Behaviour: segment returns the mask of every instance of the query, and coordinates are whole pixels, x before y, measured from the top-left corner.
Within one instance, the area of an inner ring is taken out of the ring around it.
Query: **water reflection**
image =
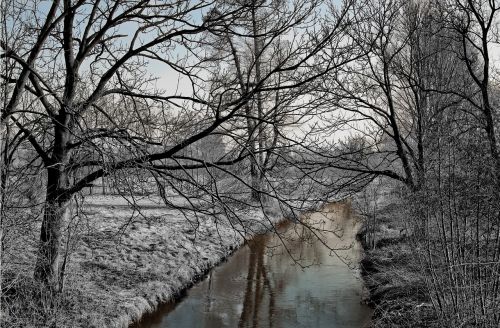
[[[242,311],[239,321],[238,327],[258,327],[259,317],[260,310],[261,312],[263,300],[265,296],[268,298],[268,326],[273,328],[273,317],[275,300],[274,299],[274,292],[266,272],[266,267],[264,264],[264,254],[267,236],[260,236],[249,242],[248,247],[250,247],[248,265],[248,272]]]
[[[312,232],[300,225],[285,224],[279,228],[279,236],[269,234],[256,237],[231,257],[229,261],[217,268],[203,281],[188,291],[186,297],[179,302],[165,304],[154,313],[144,317],[142,321],[133,327],[243,327],[339,327],[360,328],[369,322],[371,312],[369,308],[360,304],[362,285],[360,280],[355,278],[352,271],[344,262],[356,261],[359,254],[359,246],[352,243],[355,228],[349,205],[345,204],[327,206],[324,213],[311,214],[310,222],[318,229]],[[331,251],[325,244],[332,248],[342,249],[337,251],[341,258],[334,256]]]

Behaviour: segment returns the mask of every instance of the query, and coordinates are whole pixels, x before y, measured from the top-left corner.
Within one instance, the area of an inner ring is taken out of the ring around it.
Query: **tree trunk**
[[[46,201],[40,236],[40,242],[38,250],[38,255],[34,273],[35,279],[47,287],[53,292],[59,291],[59,252],[61,240],[61,228],[67,212],[67,202],[61,202],[55,197],[48,195]]]
[[[263,169],[263,158],[264,154],[263,151],[265,147],[264,141],[263,105],[261,92],[257,92],[256,96],[257,114],[257,120],[256,125],[257,131],[257,140],[255,147],[258,151],[254,153],[255,163],[255,167],[252,173],[252,184],[254,189],[260,190],[262,189],[264,180],[262,175]],[[253,37],[253,43],[254,49],[253,49],[255,61],[255,85],[261,84],[261,58],[262,52],[260,48],[259,27],[257,23],[256,13],[257,7],[252,7],[252,24],[254,36]],[[261,194],[252,190],[252,200],[261,200]]]
[[[4,225],[3,220],[4,216],[5,196],[6,190],[7,173],[8,171],[7,164],[4,160],[5,157],[1,155],[7,152],[7,124],[3,119],[0,123],[0,161],[2,161],[0,168],[1,172],[0,199],[0,277],[2,277],[2,271],[4,248]],[[2,291],[2,279],[0,279],[0,291]]]
[[[49,291],[55,292],[59,291],[59,266],[58,262],[61,239],[61,228],[64,222],[70,197],[66,190],[68,183],[68,176],[66,170],[69,156],[67,145],[69,139],[69,135],[67,127],[69,122],[69,116],[63,109],[57,117],[57,124],[54,132],[54,148],[51,160],[52,164],[47,167],[47,176],[46,197],[37,259],[34,272],[34,276],[37,281],[49,288]]]
[[[260,181],[260,176],[258,173],[257,165],[256,164],[256,160],[252,159],[251,160],[251,181],[252,185],[251,198],[254,201],[259,201],[260,199],[260,190],[261,186]]]
[[[1,156],[0,175],[0,212],[0,267],[2,262],[1,260],[4,248],[3,239],[4,241],[3,226],[4,226],[3,221],[5,215],[4,211],[5,207],[6,195],[6,191],[10,164],[8,158],[9,146],[8,148],[9,140],[9,126],[2,120],[0,130],[0,152]]]

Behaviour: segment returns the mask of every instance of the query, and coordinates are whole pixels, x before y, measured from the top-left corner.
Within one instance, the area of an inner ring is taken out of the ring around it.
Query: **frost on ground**
[[[263,211],[259,209],[241,210],[237,213],[239,220],[229,219],[224,215],[209,216],[189,214],[166,208],[159,199],[147,198],[135,201],[138,207],[131,207],[127,199],[115,196],[93,196],[86,198],[79,217],[74,220],[73,227],[78,226],[79,236],[69,258],[65,282],[66,292],[76,298],[67,315],[61,316],[65,322],[60,322],[60,326],[83,327],[126,327],[131,320],[139,318],[145,311],[151,311],[161,302],[169,300],[226,257],[252,235],[270,228],[282,216],[275,211]]]

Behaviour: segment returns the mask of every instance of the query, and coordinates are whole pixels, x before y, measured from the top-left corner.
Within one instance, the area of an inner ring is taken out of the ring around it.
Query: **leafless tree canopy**
[[[218,190],[216,174],[221,174],[252,192],[255,201],[261,193],[282,200],[276,184],[266,172],[273,167],[288,144],[283,136],[285,126],[299,123],[308,113],[295,110],[308,82],[322,75],[323,71],[309,72],[311,66],[324,44],[333,42],[345,24],[341,12],[334,25],[317,32],[318,3],[312,2],[197,2],[179,1],[172,3],[152,1],[56,1],[49,3],[11,1],[5,3],[7,36],[2,42],[3,58],[7,68],[2,76],[6,92],[5,105],[2,114],[2,128],[5,134],[6,167],[15,161],[16,152],[21,151],[30,157],[26,169],[34,170],[45,179],[44,211],[35,276],[53,288],[57,285],[58,255],[61,226],[73,195],[91,186],[96,180],[111,177],[123,180],[123,172],[139,172],[147,181],[156,183],[162,196],[167,186],[189,199],[185,186],[198,192],[198,203],[227,203],[231,197]],[[239,171],[230,167],[250,161],[251,182]],[[166,70],[168,85],[160,86],[154,71],[159,69]],[[205,182],[192,176],[194,171],[206,177]],[[7,184],[9,173],[7,169],[2,180]],[[190,202],[193,208],[201,205]]]
[[[415,246],[415,255],[424,265],[432,305],[441,326],[456,327],[463,321],[479,327],[492,327],[498,322],[500,238],[500,170],[498,96],[498,30],[500,3],[494,0],[378,0],[372,1],[270,0],[158,1],[150,0],[65,0],[43,1],[3,0],[0,6],[2,30],[0,41],[2,105],[1,126],[1,186],[2,250],[7,250],[15,232],[37,230],[38,246],[33,258],[33,276],[47,294],[54,295],[63,291],[65,261],[60,261],[64,231],[80,196],[101,189],[103,193],[159,195],[166,207],[214,217],[221,214],[237,219],[237,208],[278,206],[291,217],[310,205],[357,192],[379,177],[401,184]]]

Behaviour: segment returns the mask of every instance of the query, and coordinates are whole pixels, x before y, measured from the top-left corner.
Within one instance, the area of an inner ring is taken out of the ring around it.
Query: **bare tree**
[[[215,1],[160,3],[153,1],[62,1],[54,0],[40,13],[37,1],[25,5],[21,27],[26,34],[20,47],[15,47],[7,40],[1,39],[2,56],[16,63],[11,77],[1,76],[5,83],[11,85],[2,114],[2,134],[9,120],[32,147],[42,164],[46,183],[44,208],[35,278],[53,292],[59,289],[59,255],[62,226],[73,196],[99,179],[132,169],[150,172],[154,176],[186,181],[203,190],[195,180],[175,175],[171,172],[209,168],[223,169],[251,157],[258,158],[265,149],[263,124],[276,120],[274,106],[267,111],[263,110],[264,95],[297,88],[325,73],[302,74],[325,44],[335,37],[339,24],[317,34],[311,26],[311,19],[316,3],[304,10],[292,4],[269,32],[262,26],[254,26],[249,34],[256,41],[253,48],[256,56],[247,82],[236,89],[227,84],[215,92],[208,92],[206,79],[210,72],[207,60],[199,53],[207,35],[223,35],[226,39],[241,35],[239,28],[232,29],[232,24],[246,17],[253,17],[254,24],[258,25],[257,13],[270,5],[266,2],[228,5]],[[259,152],[245,147],[223,154],[211,162],[187,152],[188,147],[213,134],[218,134],[242,116],[252,120],[252,133],[258,135]],[[148,65],[163,65],[188,82],[189,90],[161,90],[155,86],[155,77],[149,74]],[[296,30],[301,30],[300,37],[288,42],[286,55],[273,61],[264,69],[262,60],[265,47],[273,44],[279,36],[293,35]],[[258,111],[249,115],[247,108],[255,102]],[[286,83],[278,82],[283,74],[291,74]],[[15,19],[18,12],[8,12],[8,19]],[[32,104],[27,110],[20,105],[23,101]],[[179,129],[177,117],[184,117]]]
[[[328,153],[326,147],[318,148],[316,155],[325,158],[325,166],[352,172],[358,176],[384,176],[403,182],[410,191],[403,197],[409,209],[410,242],[413,246],[412,254],[424,270],[419,273],[430,287],[427,295],[440,326],[453,327],[461,324],[493,328],[499,321],[494,309],[498,304],[498,186],[496,152],[497,120],[491,96],[492,84],[491,50],[494,34],[496,4],[492,2],[449,2],[445,3],[426,2],[379,1],[359,9],[361,22],[352,30],[352,34],[366,55],[333,77],[322,90],[342,112],[352,114],[336,117],[335,123],[355,128],[357,132],[348,141],[335,147]]]
[[[490,147],[490,153],[494,163],[497,182],[500,181],[500,157],[498,149],[498,133],[496,124],[498,117],[498,112],[496,108],[492,103],[491,95],[492,83],[492,41],[498,39],[498,33],[496,29],[498,22],[498,15],[500,11],[500,4],[496,1],[485,1],[481,0],[461,1],[457,1],[448,2],[449,25],[452,29],[457,32],[457,38],[461,45],[461,50],[459,54],[460,59],[464,62],[471,77],[479,92],[480,97],[471,97],[467,95],[462,95],[470,104],[482,112],[484,123],[484,127]]]
[[[232,87],[242,95],[254,86],[262,83],[264,77],[270,73],[274,67],[279,66],[288,61],[293,55],[294,48],[293,43],[283,40],[304,37],[298,34],[283,35],[282,30],[288,24],[289,12],[294,11],[299,19],[310,16],[317,6],[315,2],[301,2],[294,5],[296,9],[292,8],[277,9],[284,3],[276,1],[272,1],[264,7],[256,3],[252,4],[248,13],[230,26],[226,26],[226,30],[216,35],[212,42],[212,52],[211,59],[216,61],[220,70],[215,71],[212,77],[213,83],[212,90],[219,90],[221,86]],[[227,131],[232,130],[230,137],[237,147],[244,147],[251,153],[250,160],[250,171],[252,195],[253,200],[259,200],[260,196],[259,190],[263,190],[266,173],[273,165],[279,148],[284,146],[280,137],[284,133],[283,129],[285,125],[293,123],[286,111],[292,111],[294,101],[298,101],[303,91],[297,88],[291,90],[287,89],[287,85],[293,84],[294,72],[281,71],[263,84],[265,91],[257,93],[245,106],[245,113],[239,116],[242,120],[235,126],[227,126]]]
[[[358,21],[349,31],[349,36],[356,44],[355,51],[360,55],[359,59],[328,78],[318,89],[321,96],[330,100],[325,103],[334,109],[331,115],[324,117],[340,130],[350,130],[352,134],[361,137],[365,141],[357,144],[357,148],[342,149],[334,144],[327,144],[316,149],[328,159],[328,166],[363,176],[385,176],[402,182],[415,192],[425,184],[426,146],[429,138],[428,133],[436,123],[440,111],[461,101],[459,96],[444,93],[443,89],[462,89],[467,83],[459,62],[450,48],[456,47],[443,32],[444,28],[430,4],[415,2],[389,1],[383,0],[368,4],[358,3],[355,10]]]

